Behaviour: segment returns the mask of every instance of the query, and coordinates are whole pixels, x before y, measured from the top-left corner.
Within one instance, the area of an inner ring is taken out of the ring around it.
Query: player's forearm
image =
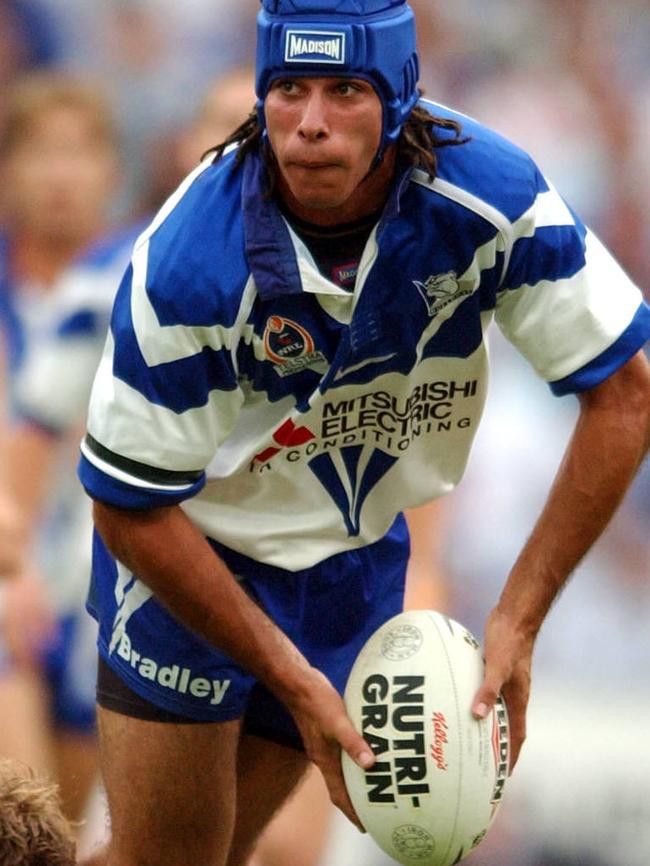
[[[648,449],[650,441],[650,374],[646,359],[640,354],[603,384],[582,395],[580,416],[544,509],[507,582],[499,603],[499,611],[507,615],[518,629],[534,638],[552,604],[572,571],[600,535],[617,508]]]
[[[281,699],[289,703],[299,696],[311,669],[308,663],[291,642],[242,589],[225,564],[179,506],[144,511],[129,512],[96,502],[94,508],[95,523],[105,542],[115,557],[146,583],[170,612],[187,626],[233,658],[262,681]]]

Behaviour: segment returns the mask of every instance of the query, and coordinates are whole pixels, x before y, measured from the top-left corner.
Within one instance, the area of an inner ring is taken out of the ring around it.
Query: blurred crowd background
[[[73,491],[66,499],[83,412],[91,355],[52,352],[37,363],[45,326],[65,322],[57,334],[101,338],[106,320],[97,315],[91,328],[73,304],[81,296],[83,315],[93,309],[92,290],[104,312],[137,229],[200,159],[247,115],[254,101],[250,79],[257,0],[0,0],[0,322],[8,380],[10,476],[22,509],[31,517],[19,568],[45,579],[47,603],[58,610],[69,556],[85,575],[87,523],[82,520],[72,553],[59,551],[62,533],[69,541]],[[493,831],[467,862],[480,866],[646,866],[650,850],[650,531],[650,467],[647,461],[613,523],[579,569],[550,616],[537,646],[528,740]],[[453,0],[411,0],[418,19],[422,86],[427,97],[478,118],[527,149],[550,180],[650,297],[650,6],[646,0]],[[430,525],[430,570],[444,585],[446,611],[480,636],[486,616],[542,504],[576,417],[577,401],[571,397],[556,400],[495,331],[492,341],[493,377],[488,407],[464,481],[436,510]],[[19,186],[8,181],[17,149],[12,110],[18,92],[64,80],[84,88],[108,108],[110,131],[95,118],[90,140],[93,158],[104,152],[105,164],[88,168],[88,154],[62,167],[58,150],[72,132],[39,131],[34,119],[19,129],[21,153],[48,174],[61,171],[81,199],[70,211],[78,220],[57,246],[67,206],[65,189],[40,202],[37,215],[17,202]],[[14,651],[0,619],[0,697],[14,706],[15,693],[1,690],[18,668],[35,688],[25,716],[65,741],[66,707],[53,710],[34,655]],[[380,851],[335,816],[325,823],[323,851],[268,861],[288,866],[387,866]],[[73,718],[71,764],[57,763],[62,780],[94,779],[93,730]],[[70,814],[88,816],[86,847],[101,833],[101,803],[87,811],[85,784],[70,795]],[[19,737],[0,727],[0,751],[51,767],[46,756],[22,748],[31,735],[19,725]],[[57,471],[37,472],[50,459],[54,445],[63,452]],[[78,642],[93,666],[92,638]],[[42,246],[35,252],[33,235],[41,231]],[[91,676],[76,675],[92,693]],[[16,338],[16,315],[27,338]],[[31,411],[21,414],[11,406],[22,402]],[[29,622],[49,622],[43,612]],[[23,232],[33,236],[11,246]],[[26,591],[19,604],[32,604]],[[53,410],[53,392],[62,396]]]

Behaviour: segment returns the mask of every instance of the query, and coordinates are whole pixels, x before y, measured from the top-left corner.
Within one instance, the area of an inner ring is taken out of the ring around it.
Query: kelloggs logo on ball
[[[443,713],[439,712],[435,712],[432,717],[433,727],[433,741],[430,748],[431,755],[438,769],[445,771],[449,768],[445,757],[445,747],[448,742],[447,731],[448,733],[448,727],[446,719]]]

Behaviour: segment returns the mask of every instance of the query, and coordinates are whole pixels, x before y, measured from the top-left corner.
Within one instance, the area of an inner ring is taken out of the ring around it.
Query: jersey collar
[[[264,160],[259,150],[247,155],[243,165],[242,202],[246,257],[258,291],[262,298],[268,299],[282,295],[299,294],[304,291],[295,247],[288,226],[275,202],[266,195],[267,180]],[[412,168],[401,166],[398,170],[380,221],[378,232],[378,237],[388,222],[400,214],[400,202],[411,176]]]

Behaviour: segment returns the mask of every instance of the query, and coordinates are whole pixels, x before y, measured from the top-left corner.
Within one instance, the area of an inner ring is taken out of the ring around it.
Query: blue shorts
[[[95,728],[95,700],[96,656],[95,649],[97,630],[96,622],[81,608],[58,619],[53,637],[42,649],[40,663],[48,693],[50,717],[53,727],[58,731],[65,730],[84,735],[93,733]],[[0,640],[0,675],[13,669],[13,663]]]
[[[96,655],[94,651],[97,632],[96,622],[82,609],[61,619],[57,639],[46,651],[43,664],[50,692],[50,709],[52,721],[57,730],[65,729],[82,734],[92,734],[95,729],[95,699]]]
[[[244,718],[248,731],[282,742],[295,742],[299,735],[288,712],[254,677],[233,660],[181,624],[156,600],[147,587],[115,562],[95,532],[92,582],[87,607],[99,623],[98,649],[102,658],[129,689],[152,705],[179,716],[205,722]],[[210,542],[249,593],[317,669],[321,670],[342,694],[353,662],[365,641],[386,620],[402,610],[406,568],[409,551],[408,533],[404,518],[400,515],[384,538],[360,550],[341,553],[298,573],[259,563],[216,543]]]

